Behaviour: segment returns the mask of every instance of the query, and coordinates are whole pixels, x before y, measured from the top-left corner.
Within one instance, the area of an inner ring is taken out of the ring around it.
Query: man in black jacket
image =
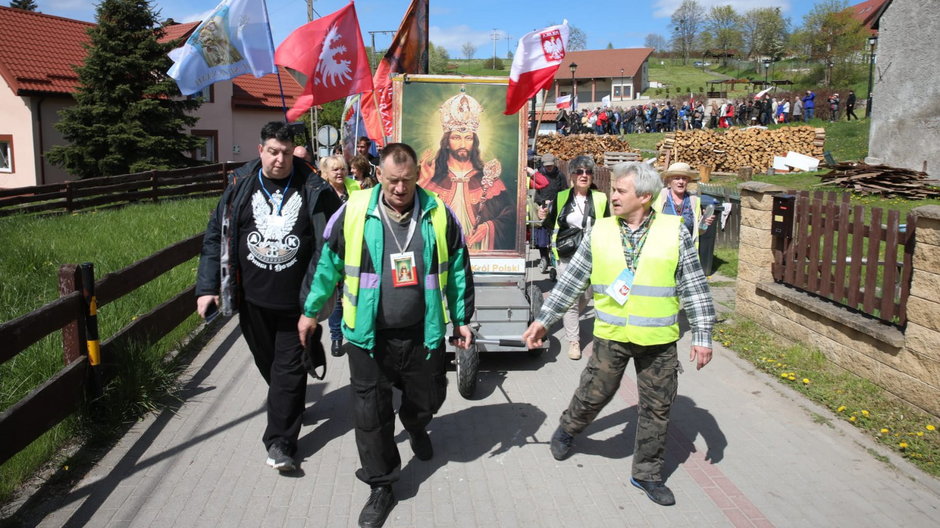
[[[528,169],[530,177],[533,178],[533,186],[536,190],[534,199],[538,207],[546,213],[556,199],[558,192],[569,187],[567,179],[556,167],[556,157],[549,152],[541,156],[541,166],[539,170]],[[551,260],[549,250],[551,243],[551,227],[538,226],[533,233],[533,243],[539,249],[540,257],[540,267],[542,273],[547,273]]]
[[[302,360],[303,349],[296,328],[310,285],[323,241],[323,232],[329,218],[340,206],[339,200],[328,184],[312,171],[312,167],[302,159],[293,157],[294,144],[293,135],[286,122],[270,122],[262,128],[259,157],[233,172],[206,229],[196,285],[197,311],[203,317],[216,308],[228,316],[238,310],[241,329],[258,368],[268,385],[267,424],[263,439],[269,465],[282,472],[296,470],[295,454],[305,402],[306,374]]]

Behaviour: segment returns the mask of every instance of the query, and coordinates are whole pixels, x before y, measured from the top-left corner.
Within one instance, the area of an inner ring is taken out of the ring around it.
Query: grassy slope
[[[31,311],[56,298],[58,269],[61,264],[91,262],[95,264],[96,278],[118,270],[163,248],[203,230],[212,207],[217,199],[208,199],[165,202],[104,211],[94,211],[66,216],[44,217],[17,216],[0,219],[0,263],[0,321],[6,321]],[[0,366],[0,409],[6,409],[62,367],[61,336],[54,333]],[[103,340],[141,314],[145,313],[193,283],[195,277],[196,259],[192,259],[124,298],[102,307],[99,311],[100,334]],[[0,467],[0,502],[4,501],[17,484],[46,462],[59,446],[68,441],[80,429],[76,419],[68,419]],[[139,394],[153,389],[153,383],[164,383],[156,369],[162,368],[160,358],[199,324],[194,315],[155,347],[147,351],[133,351],[135,364],[146,365],[149,375],[135,387],[122,387],[119,399],[125,407],[114,412],[119,420],[147,405],[146,394]]]

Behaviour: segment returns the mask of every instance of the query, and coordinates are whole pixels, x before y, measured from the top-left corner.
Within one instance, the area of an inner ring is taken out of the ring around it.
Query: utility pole
[[[308,22],[313,20],[314,11],[313,6],[313,1],[315,0],[306,0],[307,2],[307,14]]]
[[[381,30],[379,31],[369,31],[371,38],[372,53],[370,55],[370,65],[374,71],[377,67],[377,58],[378,54],[376,49],[375,40],[375,34],[389,34],[393,35],[397,32],[393,30]]]
[[[493,56],[492,69],[496,70],[496,42],[501,38],[501,34],[494,28],[491,33],[490,37],[493,42]]]
[[[502,37],[507,41],[507,58],[509,58],[509,55],[512,50],[511,48],[511,44],[513,39],[513,37],[507,34]]]

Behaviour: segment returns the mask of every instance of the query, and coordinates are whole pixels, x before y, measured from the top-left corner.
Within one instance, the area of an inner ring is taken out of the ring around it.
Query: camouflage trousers
[[[594,337],[593,353],[581,375],[580,383],[572,398],[568,408],[560,417],[560,425],[568,434],[577,435],[585,429],[617,392],[628,363],[633,357],[637,379],[637,390],[639,398],[637,427],[632,472],[633,477],[640,480],[661,481],[662,456],[665,448],[670,409],[676,396],[679,366],[675,342],[661,345],[645,346],[602,339]]]

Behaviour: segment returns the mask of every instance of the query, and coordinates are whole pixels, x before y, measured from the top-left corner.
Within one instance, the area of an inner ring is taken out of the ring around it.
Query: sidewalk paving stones
[[[451,371],[447,401],[429,427],[436,455],[427,463],[415,459],[399,423],[396,437],[403,460],[402,479],[394,488],[399,502],[385,524],[391,527],[468,527],[675,526],[679,527],[936,526],[940,515],[940,483],[894,456],[892,465],[878,460],[868,450],[880,451],[874,443],[833,417],[829,424],[814,421],[812,414],[831,415],[750,366],[717,343],[713,362],[699,372],[688,362],[689,335],[678,344],[683,366],[667,444],[664,470],[678,503],[671,507],[657,506],[629,483],[636,417],[636,386],[630,368],[619,392],[585,433],[576,438],[571,458],[558,463],[549,453],[548,442],[593,347],[586,346],[581,361],[569,361],[561,347],[562,330],[556,327],[550,349],[540,357],[511,353],[484,354],[475,399],[460,398]],[[266,466],[263,445],[265,387],[233,319],[227,322],[186,372],[183,404],[140,420],[65,496],[51,498],[30,514],[30,524],[47,527],[72,526],[109,527],[242,526],[353,527],[370,490],[352,475],[358,467],[346,358],[330,359],[326,381],[310,380],[298,454],[301,471],[284,476]],[[723,301],[733,299],[733,286],[715,289]],[[590,319],[586,317],[581,326],[585,342],[590,336]]]

